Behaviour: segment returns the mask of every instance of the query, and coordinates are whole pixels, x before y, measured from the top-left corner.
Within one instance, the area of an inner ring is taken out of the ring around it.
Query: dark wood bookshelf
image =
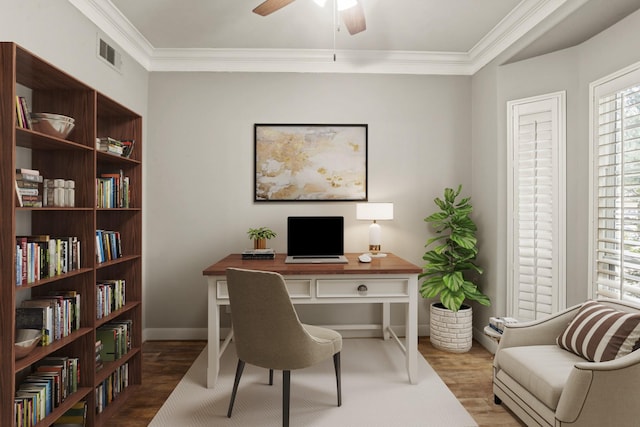
[[[0,198],[0,349],[4,359],[0,366],[0,426],[14,426],[14,395],[23,375],[44,358],[50,356],[78,357],[80,362],[80,383],[76,392],[36,425],[49,426],[77,402],[83,400],[87,402],[87,426],[100,426],[121,407],[125,399],[138,388],[142,380],[142,183],[142,117],[136,113],[12,42],[0,42]],[[47,295],[51,292],[73,290],[80,294],[80,328],[46,346],[39,346],[24,358],[16,360],[14,348],[17,308],[22,300]],[[24,234],[77,237],[80,242],[81,265],[78,270],[16,286],[16,236]],[[44,178],[57,178],[75,181],[75,207],[18,207],[15,185],[15,168],[37,169]],[[130,320],[134,323],[131,333],[132,348],[120,359],[106,363],[96,372],[95,363],[96,329],[109,321]],[[75,127],[65,140],[18,126],[16,110],[16,97],[24,95],[32,111],[63,114],[75,118]],[[97,209],[96,179],[100,174],[120,169],[130,180],[130,208]],[[96,281],[124,278],[126,289],[126,305],[105,317],[98,320]],[[128,386],[100,414],[96,413],[96,387],[125,363],[128,364]],[[96,257],[96,232],[100,229],[120,231],[123,257],[104,263],[98,263]],[[99,151],[96,145],[96,138],[107,136],[117,139],[135,139],[134,149],[128,158]]]

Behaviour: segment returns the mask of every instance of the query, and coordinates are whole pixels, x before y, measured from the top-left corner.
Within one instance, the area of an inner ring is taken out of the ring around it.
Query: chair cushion
[[[338,332],[331,329],[315,326],[313,325],[303,324],[303,326],[312,337],[314,341],[322,343],[331,343],[333,346],[333,354],[341,351],[342,345],[342,336]]]
[[[553,411],[555,411],[560,397],[574,365],[585,360],[580,357],[555,345],[537,345],[506,348],[496,352],[496,366]]]
[[[585,358],[590,361],[599,362],[611,360],[627,355],[632,352],[640,339],[640,314],[623,312],[594,301],[589,301],[584,304],[563,332],[557,338],[558,345],[563,348]]]

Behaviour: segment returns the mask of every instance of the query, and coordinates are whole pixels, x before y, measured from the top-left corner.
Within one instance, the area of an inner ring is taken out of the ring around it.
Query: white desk
[[[418,267],[392,254],[382,258],[374,258],[371,263],[360,263],[357,259],[358,254],[346,254],[349,264],[284,264],[285,255],[277,254],[275,260],[242,260],[241,254],[232,254],[204,270],[203,275],[207,278],[208,288],[208,353],[207,388],[215,387],[219,371],[219,359],[232,338],[232,331],[221,344],[220,321],[220,307],[229,304],[226,286],[226,268],[232,267],[279,272],[284,276],[293,304],[347,304],[360,303],[369,304],[376,303],[382,305],[382,325],[324,325],[336,329],[382,329],[384,339],[394,338],[405,354],[409,382],[413,384],[417,379],[417,302],[418,298],[417,277],[422,270]],[[406,305],[405,336],[404,340],[399,339],[390,327],[390,306],[393,302]]]

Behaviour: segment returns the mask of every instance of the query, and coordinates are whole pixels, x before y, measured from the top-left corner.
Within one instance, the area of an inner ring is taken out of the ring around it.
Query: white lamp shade
[[[357,203],[356,208],[356,219],[361,220],[393,220],[393,203]]]

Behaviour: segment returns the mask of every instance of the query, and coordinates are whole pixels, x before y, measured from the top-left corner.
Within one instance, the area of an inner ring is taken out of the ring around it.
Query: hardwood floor
[[[427,337],[420,337],[418,346],[421,353],[474,419],[482,427],[520,427],[524,425],[506,409],[493,403],[493,397],[491,381],[492,373],[492,355],[478,343],[474,341],[472,348],[468,353],[456,354],[440,351],[434,348]],[[143,346],[143,385],[127,401],[119,412],[106,423],[106,427],[138,427],[147,426],[175,387],[205,346],[206,341],[146,341]]]

